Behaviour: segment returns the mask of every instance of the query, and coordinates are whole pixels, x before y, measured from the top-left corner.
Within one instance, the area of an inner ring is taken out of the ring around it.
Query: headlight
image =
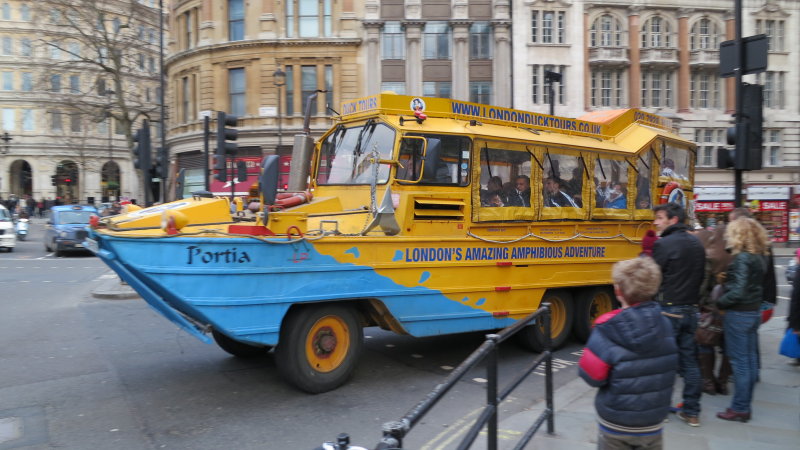
[[[62,231],[59,233],[59,237],[64,238],[68,237],[68,233],[66,231]]]

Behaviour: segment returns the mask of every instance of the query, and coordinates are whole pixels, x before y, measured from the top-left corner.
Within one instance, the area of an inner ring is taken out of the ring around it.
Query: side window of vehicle
[[[580,157],[546,151],[542,162],[543,170],[542,181],[543,189],[542,193],[543,203],[544,208],[555,207],[582,208],[585,201],[583,197],[583,183],[585,179],[583,161]]]
[[[637,157],[636,168],[637,168],[636,181],[636,191],[635,208],[643,210],[651,210],[653,205],[652,199],[651,172],[653,157],[651,152],[647,151]]]
[[[420,136],[424,137],[427,143],[422,170],[422,177],[419,184],[448,185],[467,186],[469,182],[471,147],[471,142],[469,138],[463,136],[435,135],[426,134],[422,135],[412,135],[408,137]]]
[[[530,182],[531,164],[531,155],[524,151],[499,148],[492,148],[490,143],[480,149],[480,203],[482,207],[531,207],[531,186]]]
[[[625,161],[615,159],[599,157],[595,160],[593,177],[594,185],[594,208],[607,209],[627,209],[629,197],[628,188],[628,165]]]
[[[680,184],[686,184],[690,176],[690,170],[693,160],[693,155],[688,149],[667,143],[661,145],[661,164],[660,177],[667,178],[680,182]]]

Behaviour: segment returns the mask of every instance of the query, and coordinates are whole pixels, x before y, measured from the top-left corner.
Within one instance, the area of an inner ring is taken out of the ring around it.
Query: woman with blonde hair
[[[760,321],[760,308],[763,296],[763,281],[766,271],[768,248],[767,232],[754,218],[740,217],[730,223],[725,230],[726,241],[733,258],[726,271],[725,292],[717,302],[717,307],[724,311],[724,330],[725,350],[733,367],[734,379],[734,393],[730,407],[716,415],[721,419],[732,421],[746,422],[750,420],[753,389],[758,375],[758,363],[757,334]]]

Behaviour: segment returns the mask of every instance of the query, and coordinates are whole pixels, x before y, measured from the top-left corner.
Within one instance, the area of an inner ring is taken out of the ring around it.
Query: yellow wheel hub
[[[592,303],[590,309],[590,320],[592,325],[596,319],[603,314],[604,314],[613,310],[612,298],[608,292],[598,292],[592,299]]]
[[[339,316],[326,316],[319,319],[311,328],[307,336],[305,346],[308,363],[316,370],[320,372],[329,372],[338,368],[345,358],[350,347],[350,340],[349,329],[346,323]]]
[[[567,316],[566,307],[563,300],[559,297],[552,297],[546,300],[550,302],[551,318],[551,337],[555,337],[562,333],[566,324],[566,318]],[[544,331],[543,326],[541,331]]]

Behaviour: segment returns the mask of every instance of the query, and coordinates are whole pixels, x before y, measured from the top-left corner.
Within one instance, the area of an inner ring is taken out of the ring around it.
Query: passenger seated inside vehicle
[[[481,205],[487,207],[500,207],[505,206],[506,201],[506,197],[503,191],[503,184],[502,179],[498,176],[492,176],[487,183],[487,189],[481,191]]]
[[[575,202],[568,194],[561,190],[561,180],[554,177],[548,177],[544,183],[544,206],[547,207],[579,207]]]
[[[614,183],[610,190],[609,190],[602,207],[604,208],[619,209],[623,209],[627,208],[627,201],[625,193],[625,188],[619,183]]]
[[[514,191],[509,196],[506,206],[530,207],[530,196],[531,192],[530,185],[530,180],[528,176],[524,175],[520,175],[516,177]]]

